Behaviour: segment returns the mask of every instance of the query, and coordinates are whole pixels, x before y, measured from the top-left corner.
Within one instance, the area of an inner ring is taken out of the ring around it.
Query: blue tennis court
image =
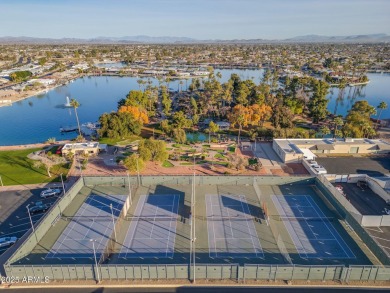
[[[272,196],[273,202],[301,258],[334,258],[336,259],[355,258],[354,254],[336,230],[329,218],[327,218],[320,208],[310,196],[302,195],[293,195],[289,196]]]
[[[206,195],[206,211],[208,232],[209,256],[215,258],[233,257],[236,258],[245,257],[252,258],[256,257],[261,258],[265,257],[253,222],[254,218],[251,214],[248,204],[244,195],[232,196],[234,195]]]
[[[121,258],[148,258],[152,257],[165,258],[173,257],[176,233],[176,228],[178,217],[179,199],[180,195],[143,195],[140,198],[133,216],[123,244],[119,256]]]
[[[121,211],[127,197],[124,195],[114,195],[104,196],[91,194],[85,201],[74,216],[68,219],[70,222],[52,247],[46,258],[87,258],[94,257],[93,245],[90,239],[94,240],[97,257],[99,258],[107,245],[109,239],[113,232],[113,214],[115,223]],[[110,206],[112,203],[112,213]]]

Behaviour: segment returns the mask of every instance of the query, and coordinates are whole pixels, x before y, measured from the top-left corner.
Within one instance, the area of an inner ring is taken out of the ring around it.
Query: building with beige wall
[[[62,155],[64,156],[70,153],[76,154],[89,155],[89,156],[96,155],[99,153],[99,143],[97,142],[89,142],[85,143],[75,143],[65,144],[62,149]]]
[[[386,154],[390,153],[390,144],[382,140],[376,139],[361,139],[348,138],[344,139],[273,139],[273,148],[284,163],[301,161],[300,160],[304,159],[310,151],[314,156],[317,154]]]

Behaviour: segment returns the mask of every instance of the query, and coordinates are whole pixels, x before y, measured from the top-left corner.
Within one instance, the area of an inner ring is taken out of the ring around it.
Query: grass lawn
[[[162,166],[164,167],[171,168],[169,167],[174,167],[174,165],[170,162],[167,160],[163,162]]]
[[[4,185],[12,185],[29,184],[49,182],[56,181],[60,181],[59,175],[61,174],[66,175],[69,170],[67,164],[57,165],[52,167],[51,171],[52,177],[48,177],[45,167],[35,168],[33,167],[34,161],[27,158],[27,155],[31,153],[40,149],[36,148],[34,149],[30,149],[11,151],[0,151],[0,175],[2,179]]]
[[[229,152],[234,153],[236,149],[235,147],[230,147],[228,148]]]
[[[141,137],[134,135],[125,139],[121,138],[116,139],[110,138],[101,138],[99,139],[99,143],[103,144],[114,145],[124,146],[129,144],[137,140],[141,139]]]
[[[188,146],[189,145],[176,143],[172,145],[173,147],[178,148],[185,147],[186,148],[190,147]]]
[[[181,162],[180,165],[188,166],[189,165],[193,165],[193,163],[189,162]]]
[[[219,159],[225,159],[226,157],[220,153],[216,153],[218,154],[215,154],[214,158]]]

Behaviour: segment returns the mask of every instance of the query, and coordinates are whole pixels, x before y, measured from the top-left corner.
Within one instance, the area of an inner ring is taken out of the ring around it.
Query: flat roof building
[[[99,143],[97,142],[89,142],[85,143],[81,143],[65,144],[63,148],[62,149],[62,155],[66,155],[70,153],[77,154],[96,155],[98,154],[99,150]]]
[[[310,151],[313,155],[318,154],[385,154],[390,153],[390,143],[379,139],[350,138],[340,139],[322,139],[273,139],[273,148],[280,158],[285,162],[294,162],[304,158]]]

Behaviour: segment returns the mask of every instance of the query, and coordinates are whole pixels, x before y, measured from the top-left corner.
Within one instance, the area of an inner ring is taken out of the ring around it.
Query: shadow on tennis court
[[[189,218],[191,207],[190,208],[191,203],[185,200],[185,195],[182,191],[165,186],[161,185],[156,185],[154,192],[150,192],[146,203],[152,205],[157,206],[162,209],[165,209],[170,212],[171,206],[171,199],[158,196],[165,195],[175,195],[179,196],[179,203],[178,216],[187,219]],[[164,201],[168,201],[165,204]]]
[[[261,208],[252,204],[248,203],[245,199],[243,202],[240,198],[236,198],[230,195],[230,196],[221,195],[221,201],[223,206],[241,213],[244,213],[248,215],[248,216],[252,216],[260,219],[264,219],[264,214]]]

